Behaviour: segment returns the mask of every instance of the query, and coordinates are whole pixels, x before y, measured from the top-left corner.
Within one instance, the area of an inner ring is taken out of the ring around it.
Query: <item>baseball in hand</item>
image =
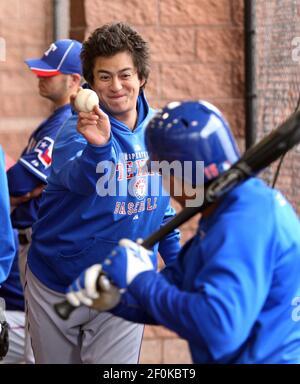
[[[93,109],[95,105],[99,106],[99,99],[97,93],[90,89],[81,89],[76,96],[75,100],[74,101],[74,105],[77,110],[81,112],[91,112]]]

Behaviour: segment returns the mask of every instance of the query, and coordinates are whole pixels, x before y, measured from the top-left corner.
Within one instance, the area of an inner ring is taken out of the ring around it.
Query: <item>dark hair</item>
[[[144,87],[148,78],[150,70],[150,64],[149,66],[150,57],[148,43],[134,30],[128,25],[119,21],[118,23],[108,24],[94,30],[87,40],[83,44],[81,55],[83,74],[84,77],[87,82],[92,85],[94,80],[93,72],[95,59],[100,56],[105,57],[109,57],[121,52],[128,52],[131,54],[134,64],[137,69],[137,73],[140,80],[145,79]]]

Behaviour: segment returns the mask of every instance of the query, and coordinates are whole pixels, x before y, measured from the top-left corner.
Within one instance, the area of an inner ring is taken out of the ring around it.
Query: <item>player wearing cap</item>
[[[42,192],[47,182],[51,164],[54,141],[58,131],[66,120],[72,115],[70,101],[70,96],[76,93],[80,84],[82,69],[81,71],[80,53],[82,45],[77,41],[69,39],[64,39],[53,42],[40,59],[32,59],[24,61],[38,78],[40,95],[51,101],[53,106],[53,113],[37,127],[30,137],[27,145],[17,162],[7,172],[8,182],[12,208],[11,219],[13,227],[18,231],[19,249],[19,267],[22,283],[24,280],[25,267],[27,255],[31,240],[31,227],[36,220]],[[4,284],[1,293],[6,301],[6,306],[11,328],[10,332],[11,346],[4,362],[17,363],[22,361],[33,362],[32,352],[26,343],[24,332],[24,304],[20,288],[20,278],[15,260],[9,279]]]
[[[59,129],[66,120],[71,116],[70,95],[75,94],[81,82],[81,66],[80,59],[81,43],[68,39],[64,39],[53,42],[40,59],[32,59],[24,61],[38,78],[40,95],[52,101],[54,110],[52,114],[36,128],[30,137],[27,145],[18,161],[7,173],[11,203],[14,208],[11,217],[13,227],[17,229],[19,233],[20,251],[21,273],[23,273],[31,237],[31,228],[37,217],[37,211],[39,204],[41,192],[45,185],[50,169],[54,140]]]
[[[80,112],[68,120],[58,135],[55,144],[52,170],[39,212],[39,217],[33,231],[33,240],[28,259],[26,297],[29,303],[28,319],[37,363],[137,363],[144,326],[127,322],[108,313],[100,313],[83,308],[64,323],[54,312],[53,304],[62,298],[68,286],[80,272],[97,261],[100,253],[103,258],[115,247],[124,235],[134,240],[148,235],[173,216],[175,212],[170,206],[170,196],[158,190],[151,194],[151,186],[156,184],[161,190],[161,177],[148,172],[145,166],[148,157],[145,146],[144,131],[147,123],[154,113],[146,100],[144,89],[149,73],[149,46],[140,35],[125,23],[116,23],[103,26],[95,30],[83,45],[82,53],[83,73],[90,86],[97,92],[100,102],[91,113]],[[178,231],[174,231],[154,249],[156,257],[158,249],[166,263],[171,262],[176,256],[180,247]]]
[[[281,193],[266,186],[263,181],[253,177],[229,192],[218,202],[204,210],[196,234],[182,249],[176,262],[157,274],[153,266],[151,252],[125,238],[101,265],[93,266],[82,274],[69,288],[67,298],[74,306],[83,303],[91,305],[93,299],[97,298],[95,269],[102,270],[118,287],[123,289],[122,303],[112,312],[129,320],[164,325],[177,333],[188,341],[194,363],[300,363],[300,326],[292,318],[292,303],[300,294],[300,223],[293,209]],[[228,125],[219,111],[212,105],[206,102],[186,102],[168,106],[150,122],[146,132],[146,140],[150,158],[155,160],[204,162],[204,179],[207,183],[239,158],[238,150]],[[184,207],[187,196],[174,196]],[[197,180],[183,175],[183,183],[193,183]],[[171,187],[175,181],[175,174],[171,179]]]

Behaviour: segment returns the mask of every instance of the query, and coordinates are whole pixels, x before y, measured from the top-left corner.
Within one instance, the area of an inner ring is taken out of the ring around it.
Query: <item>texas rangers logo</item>
[[[133,193],[136,198],[140,200],[142,200],[147,194],[147,183],[145,178],[138,178],[133,184]]]
[[[49,46],[48,50],[45,51],[44,55],[47,56],[48,56],[50,52],[54,52],[59,48],[53,43]]]
[[[43,139],[38,142],[34,150],[34,151],[38,153],[38,158],[41,163],[47,168],[51,165],[52,159],[52,154],[54,142],[54,140],[48,137],[44,137]]]

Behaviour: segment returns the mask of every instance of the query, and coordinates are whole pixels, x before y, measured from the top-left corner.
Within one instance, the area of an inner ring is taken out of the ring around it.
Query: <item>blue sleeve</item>
[[[26,148],[23,152],[18,162],[41,181],[45,183],[50,173],[54,143],[57,133],[69,116],[69,107],[67,104],[62,110],[60,107],[60,112],[56,111],[39,126],[32,135]]]
[[[9,198],[7,180],[5,171],[4,154],[0,146],[0,285],[8,277],[14,257],[15,253],[15,248],[13,230],[11,224],[9,212]]]
[[[121,297],[121,301],[119,305],[109,312],[111,312],[116,316],[121,317],[129,321],[145,324],[158,325],[156,321],[151,315],[151,313],[146,312],[145,306],[135,298],[133,294],[127,290]],[[182,273],[181,258],[179,257],[175,261],[164,268],[160,273],[170,284],[180,286],[183,280]]]
[[[70,191],[78,194],[87,195],[95,193],[97,182],[100,176],[96,171],[97,165],[100,161],[110,160],[112,151],[112,137],[107,144],[101,146],[97,146],[87,143],[83,136],[78,133],[76,129],[77,119],[77,114],[65,123],[58,135],[55,142],[51,175],[49,180],[54,184],[61,185]]]
[[[158,250],[162,257],[166,265],[171,264],[176,259],[181,247],[180,244],[180,233],[178,229],[176,229],[170,233],[166,236],[160,241]],[[164,225],[176,215],[174,208],[173,209],[169,203],[161,226]]]
[[[8,170],[7,175],[9,190],[9,194],[12,196],[21,196],[31,191],[39,185],[46,182],[39,178],[33,173],[29,171],[19,162],[18,162]]]
[[[231,221],[221,220],[215,225],[213,233],[204,239],[198,250],[199,254],[195,255],[198,259],[207,258],[207,263],[197,272],[192,284],[192,292],[177,287],[160,274],[150,271],[142,273],[136,277],[129,287],[130,292],[147,313],[151,314],[157,323],[165,326],[176,332],[182,337],[210,352],[214,359],[219,359],[234,352],[245,342],[266,299],[271,283],[274,264],[271,249],[267,248],[265,239],[270,237],[266,232],[270,229],[263,216],[257,217],[252,221],[245,214],[242,219],[240,214]],[[192,255],[187,253],[186,269],[191,259]]]
[[[49,136],[49,129],[47,129],[43,137],[35,144],[33,148],[25,150],[20,158],[18,162],[20,164],[24,167],[32,174],[42,182],[46,183],[46,180],[50,173],[50,168],[52,161],[52,155],[54,143],[54,137]],[[55,131],[57,131],[57,126]]]
[[[126,291],[126,292],[122,294],[120,303],[114,308],[110,312],[114,315],[130,321],[143,324],[147,323],[148,324],[156,325],[155,320],[148,314],[144,310],[138,302],[130,292]]]

